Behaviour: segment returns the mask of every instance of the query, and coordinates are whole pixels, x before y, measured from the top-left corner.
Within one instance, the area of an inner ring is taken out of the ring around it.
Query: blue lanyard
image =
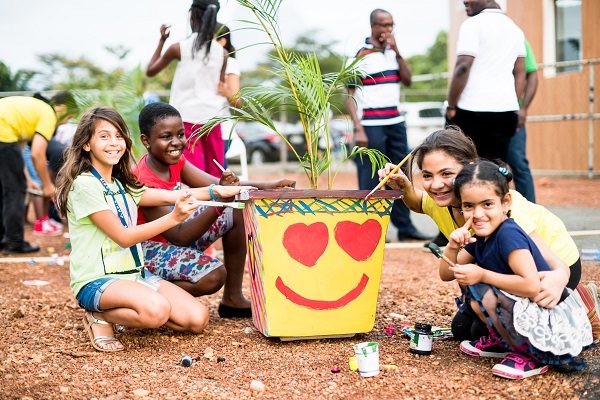
[[[117,214],[123,226],[127,228],[128,226],[127,222],[121,209],[117,202],[112,190],[110,188],[106,182],[95,168],[92,165],[90,171],[102,184],[106,190],[112,197]],[[130,250],[135,262],[136,267],[140,268],[140,272],[143,279],[145,276],[145,271],[139,257],[136,244],[130,247]],[[115,178],[115,182],[123,199],[123,200],[131,225],[133,225],[131,215],[125,193],[119,182]]]

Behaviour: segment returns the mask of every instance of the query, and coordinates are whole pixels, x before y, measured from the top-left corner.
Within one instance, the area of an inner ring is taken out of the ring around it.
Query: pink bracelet
[[[216,206],[214,206],[214,209],[217,215],[218,216],[222,216],[224,213],[224,211],[220,211],[218,207]]]

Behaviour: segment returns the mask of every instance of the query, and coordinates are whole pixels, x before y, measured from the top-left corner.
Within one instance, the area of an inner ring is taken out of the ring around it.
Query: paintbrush
[[[426,247],[435,255],[439,258],[442,259],[451,266],[453,267],[457,267],[457,265],[451,261],[448,257],[444,255],[442,250],[434,243],[430,242],[426,244]]]
[[[390,178],[391,175],[396,173],[402,166],[412,155],[412,151],[407,154],[407,155],[387,176],[383,178],[380,182],[364,199],[366,201],[370,199],[374,192],[383,187]]]
[[[222,172],[225,172],[225,168],[215,159],[213,159],[213,161],[218,167]]]
[[[207,206],[224,207],[229,207],[235,209],[243,209],[245,208],[245,204],[240,202],[228,202],[212,201],[196,200],[194,204]]]

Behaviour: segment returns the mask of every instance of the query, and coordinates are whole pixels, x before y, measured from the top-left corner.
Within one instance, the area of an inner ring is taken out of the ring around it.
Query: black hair
[[[380,14],[385,14],[390,15],[392,14],[387,11],[382,9],[376,9],[372,11],[370,15],[370,24],[371,26],[374,25],[379,15]]]
[[[74,114],[78,112],[78,106],[75,98],[71,92],[67,91],[60,91],[50,98],[49,104],[53,106],[62,105],[66,105],[66,114]]]
[[[222,38],[225,39],[225,45],[223,46],[225,50],[227,50],[229,56],[235,58],[236,54],[235,49],[231,42],[230,29],[225,25],[217,22],[215,30],[215,38],[217,41]]]
[[[76,101],[74,97],[71,92],[67,91],[58,91],[50,100],[44,96],[39,92],[34,93],[33,98],[40,100],[51,106],[64,105],[66,106],[66,114],[75,114],[78,110],[78,106]]]
[[[435,151],[440,151],[455,159],[460,164],[464,166],[478,159],[476,148],[472,140],[467,136],[456,126],[449,126],[444,129],[433,132],[418,146],[413,151],[413,160],[421,171],[424,157],[428,154]],[[413,163],[409,163],[408,173],[407,176],[412,178],[413,170]]]
[[[161,102],[147,104],[140,112],[139,117],[139,125],[140,133],[149,137],[152,130],[158,121],[173,116],[181,118],[181,114],[172,105]]]
[[[191,8],[191,27],[193,32],[197,32],[197,36],[194,42],[192,52],[192,57],[204,47],[206,47],[205,52],[205,60],[209,53],[215,30],[216,18],[220,5],[218,0],[193,0]]]
[[[475,185],[487,183],[492,185],[496,194],[503,200],[508,192],[509,194],[509,183],[513,180],[513,175],[507,165],[501,162],[497,163],[482,159],[466,165],[456,177],[454,183],[454,194],[456,198],[461,198],[461,188],[466,185]]]

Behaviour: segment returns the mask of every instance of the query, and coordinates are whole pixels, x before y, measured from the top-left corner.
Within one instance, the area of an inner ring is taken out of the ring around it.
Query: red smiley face
[[[284,233],[282,241],[283,245],[290,257],[307,267],[313,267],[326,250],[329,240],[329,234],[327,226],[322,221],[308,225],[300,223],[289,226]],[[356,261],[365,261],[371,256],[379,244],[382,233],[382,226],[377,220],[371,219],[361,224],[349,221],[338,222],[334,230],[335,240],[341,249]],[[276,279],[275,286],[286,298],[295,304],[315,310],[325,310],[343,307],[359,297],[367,285],[369,278],[365,273],[357,284],[343,296],[333,300],[321,300],[304,297],[285,284],[280,276]]]

